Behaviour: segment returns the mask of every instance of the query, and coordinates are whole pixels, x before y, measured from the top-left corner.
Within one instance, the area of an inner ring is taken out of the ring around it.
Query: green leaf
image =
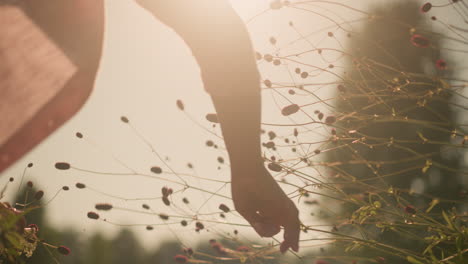
[[[407,256],[406,258],[408,262],[415,264],[424,264],[424,263],[418,260],[411,256]]]

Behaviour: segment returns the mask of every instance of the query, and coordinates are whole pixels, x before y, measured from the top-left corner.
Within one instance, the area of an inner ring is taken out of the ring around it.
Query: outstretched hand
[[[281,243],[280,250],[283,253],[290,248],[297,252],[299,248],[298,241],[299,243],[300,223],[298,216],[298,211],[294,203],[290,200],[270,174],[262,164],[252,167],[244,166],[232,167],[232,196],[236,210],[248,221],[259,235],[263,237],[270,237],[279,233],[282,226],[284,229],[284,241]]]
[[[244,23],[235,12],[228,0],[205,0],[199,1],[167,0],[136,0],[136,2],[174,30],[187,42],[199,64],[205,88],[211,95],[222,130],[226,146],[230,157],[232,180],[232,196],[236,210],[248,221],[260,236],[269,237],[276,235],[284,227],[284,240],[281,244],[280,249],[283,253],[290,248],[297,252],[299,248],[298,244],[300,229],[300,223],[296,206],[287,196],[263,165],[260,148],[260,123],[261,117],[260,76],[257,69],[251,41]]]

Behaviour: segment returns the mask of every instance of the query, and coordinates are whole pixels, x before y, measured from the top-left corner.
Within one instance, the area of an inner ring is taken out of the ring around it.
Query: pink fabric
[[[103,0],[24,0],[19,2],[19,6],[30,18],[32,22],[29,31],[33,32],[40,28],[47,38],[36,38],[31,40],[38,46],[50,46],[53,42],[68,59],[69,65],[75,65],[77,71],[67,78],[48,86],[49,97],[36,97],[40,102],[32,103],[39,107],[30,113],[23,109],[3,109],[1,115],[17,116],[22,118],[20,128],[14,126],[2,128],[2,136],[8,137],[7,142],[0,142],[0,172],[1,172],[33,148],[75,114],[85,102],[92,90],[101,55],[104,27],[104,5]],[[45,74],[67,75],[69,67],[65,66],[55,69],[56,73],[51,73],[51,55],[44,52],[42,56],[34,57],[35,63],[42,63],[45,67],[36,67],[35,71],[38,76]],[[9,82],[7,87],[4,82],[0,82],[0,92],[10,88],[16,85],[19,92],[26,89],[25,80],[17,77],[15,83]],[[37,52],[24,50],[11,44],[7,48],[14,51],[17,57],[27,57]],[[9,62],[11,72],[17,72],[26,61],[21,61],[17,64]],[[0,105],[17,103],[7,100],[24,100],[11,97],[0,97]],[[6,13],[12,6],[0,6],[0,12]],[[15,27],[14,23],[6,24],[2,23],[2,27]],[[23,78],[31,78],[31,72],[25,73]],[[6,47],[0,47],[1,53],[6,51]],[[60,56],[58,50],[50,52]],[[13,136],[4,136],[8,134],[13,134]],[[30,97],[26,100],[35,100]]]

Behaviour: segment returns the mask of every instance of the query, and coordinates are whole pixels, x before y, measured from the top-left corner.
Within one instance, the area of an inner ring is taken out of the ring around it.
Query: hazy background
[[[96,190],[126,198],[159,197],[161,187],[167,185],[179,191],[180,186],[160,181],[133,176],[106,176],[74,171],[58,171],[53,167],[56,161],[66,161],[79,168],[107,172],[125,172],[129,171],[112,157],[116,157],[130,167],[142,173],[149,173],[150,167],[156,165],[168,170],[131,129],[120,121],[120,116],[126,115],[134,127],[149,140],[160,155],[169,158],[168,164],[177,172],[195,174],[186,166],[188,162],[192,163],[198,176],[219,180],[229,180],[229,168],[227,164],[218,166],[217,157],[222,156],[228,161],[225,151],[205,147],[206,140],[212,140],[222,147],[222,142],[205,130],[198,126],[176,107],[175,103],[179,98],[183,101],[189,114],[207,129],[219,134],[219,130],[205,120],[205,114],[215,111],[209,97],[203,89],[198,68],[188,48],[176,34],[130,0],[107,0],[107,22],[104,52],[94,91],[82,110],[70,121],[2,175],[0,179],[2,185],[10,177],[16,177],[15,185],[10,186],[9,194],[13,195],[25,166],[30,162],[34,162],[34,167],[26,171],[25,181],[32,180],[46,191],[45,200],[51,199],[57,190],[65,185],[72,187],[71,191],[61,193],[47,206],[49,223],[59,228],[73,227],[86,236],[97,230],[112,234],[120,228],[108,223],[86,219],[86,213],[93,210],[95,203],[109,202],[116,206],[134,209],[141,208],[142,201],[125,201],[108,197],[87,189],[79,190],[73,187],[76,182],[82,182]],[[327,28],[336,29],[330,21],[323,17],[296,10],[281,10],[281,12],[269,11],[248,23],[256,49],[263,53],[274,52],[275,48],[267,41],[272,35],[278,39],[277,47],[284,47],[290,52],[295,49],[302,50],[309,44],[305,41],[291,42],[299,37],[288,28],[288,21],[292,20],[298,29],[305,34],[315,33],[308,39],[318,45],[333,47],[340,44],[327,38]],[[155,231],[147,232],[144,225],[133,228],[145,245],[157,245],[165,237],[173,236],[170,230],[176,231],[185,244],[200,238],[191,228],[182,228],[175,224],[172,228],[158,227]],[[131,225],[161,223],[158,217],[120,211],[104,214],[112,222]],[[245,21],[267,9],[270,1],[262,0],[232,0],[233,6]],[[288,120],[281,116],[273,98],[269,93],[264,93],[264,123],[283,123]],[[202,180],[188,179],[196,186],[230,196],[229,186]],[[319,13],[348,20],[363,16],[345,9],[334,9],[327,10],[319,9]],[[263,77],[274,76],[275,80],[282,79],[290,82],[290,75],[282,68],[264,67],[260,65]],[[195,191],[187,191],[185,195],[191,200],[195,211],[207,198],[208,194]],[[215,211],[220,201],[233,207],[229,199],[215,199],[202,206],[202,210]],[[171,213],[171,209],[164,206],[160,200],[144,202],[151,205],[155,211]],[[350,1],[342,1],[358,9],[365,9],[366,5],[377,1]],[[324,134],[318,127],[308,135],[315,141]],[[332,82],[333,76],[318,76],[313,82]],[[74,134],[79,131],[84,134],[84,139],[77,139]],[[231,218],[232,222],[243,223],[241,218]],[[175,176],[164,173],[164,177],[178,180]],[[319,90],[319,94],[324,97],[330,92]],[[210,228],[216,231],[219,226],[212,224]],[[307,119],[297,116],[296,122]],[[335,73],[341,72],[338,66]]]

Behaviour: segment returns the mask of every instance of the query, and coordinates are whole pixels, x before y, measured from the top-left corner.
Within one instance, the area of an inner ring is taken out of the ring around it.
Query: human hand
[[[284,227],[284,241],[281,243],[280,250],[283,253],[290,248],[297,252],[299,248],[298,241],[299,243],[300,223],[298,216],[298,211],[295,205],[287,196],[262,164],[254,166],[232,166],[232,196],[235,208],[252,226],[259,235],[263,237],[270,237],[280,233],[280,227]]]

